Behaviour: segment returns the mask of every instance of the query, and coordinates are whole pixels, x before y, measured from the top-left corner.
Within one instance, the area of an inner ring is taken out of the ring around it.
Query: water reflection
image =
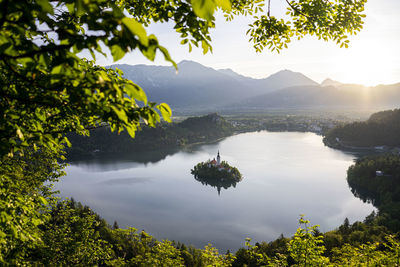
[[[151,182],[152,178],[146,177],[132,177],[130,178],[121,178],[111,179],[99,182],[98,184],[105,185],[111,185],[109,186],[118,185],[128,185],[140,183],[146,183]]]
[[[231,187],[235,188],[237,183],[236,181],[224,179],[221,179],[217,177],[210,177],[200,176],[193,174],[194,178],[198,181],[204,185],[208,185],[212,187],[216,187],[217,189],[218,194],[219,196],[221,192],[221,188],[227,189]]]
[[[381,202],[379,198],[379,194],[378,194],[375,192],[370,191],[355,183],[350,183],[352,182],[348,181],[348,185],[350,189],[354,196],[360,199],[365,203],[370,203],[376,207],[380,206],[381,204]]]
[[[68,157],[69,161],[68,163],[72,165],[80,167],[84,169],[89,170],[93,172],[98,172],[113,171],[134,168],[145,166],[149,164],[156,163],[166,159],[169,156],[173,155],[180,151],[176,148],[172,148],[170,149],[164,149],[148,151],[133,151],[130,153],[94,153],[91,157],[85,156],[79,157],[81,156]]]

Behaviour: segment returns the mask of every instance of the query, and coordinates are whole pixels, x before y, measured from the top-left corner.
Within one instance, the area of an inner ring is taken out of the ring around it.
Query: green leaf
[[[164,57],[165,60],[171,62],[176,70],[178,69],[176,62],[172,59],[168,51],[165,47],[161,46],[158,46],[158,49],[163,53]]]
[[[194,11],[197,16],[204,19],[208,20],[212,20],[213,19],[213,15],[216,7],[216,3],[212,0],[192,0],[191,3]]]
[[[149,45],[149,43],[146,31],[144,27],[139,22],[132,18],[130,18],[126,17],[122,19],[122,23],[127,27],[132,34],[136,35],[139,39],[139,41],[142,45],[147,46]]]
[[[22,132],[19,128],[17,128],[16,133],[18,137],[20,140],[24,140],[24,136]]]
[[[50,13],[52,16],[54,13],[54,11],[52,6],[49,2],[48,0],[36,0],[37,4],[41,6],[42,10],[47,13]]]
[[[164,103],[162,103],[157,106],[158,110],[159,109],[164,120],[168,122],[172,122],[171,120],[172,112],[168,104]]]
[[[85,2],[84,4],[83,0],[76,0],[75,3],[76,11],[76,15],[79,16],[83,15],[85,12],[85,6],[84,8]]]
[[[146,104],[147,102],[147,97],[145,93],[142,89],[142,88],[137,85],[133,83],[126,83],[125,86],[126,94],[127,92],[128,96],[132,98],[137,100],[142,101]]]
[[[206,54],[208,52],[209,48],[209,46],[206,41],[202,41],[203,54]]]
[[[131,125],[131,126],[126,127],[126,129],[129,135],[133,138],[135,137],[136,127],[135,125]]]
[[[126,123],[128,123],[128,119],[125,111],[124,110],[120,110],[114,106],[111,106],[111,107],[117,115],[119,119]]]
[[[217,6],[222,8],[224,10],[229,12],[230,10],[231,12],[231,2],[228,0],[216,0],[216,2]]]
[[[125,53],[125,51],[118,45],[113,45],[111,48],[111,53],[113,57],[114,62],[115,61],[119,61],[118,60],[124,57]]]

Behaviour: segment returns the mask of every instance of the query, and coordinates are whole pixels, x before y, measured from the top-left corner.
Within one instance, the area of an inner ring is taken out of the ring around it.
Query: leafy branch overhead
[[[127,130],[132,137],[143,121],[153,127],[160,119],[160,113],[166,122],[170,120],[171,110],[167,104],[156,105],[148,100],[144,91],[133,82],[122,78],[122,73],[97,66],[90,60],[79,58],[79,52],[88,51],[94,59],[97,52],[106,55],[109,50],[115,62],[129,52],[136,50],[152,61],[158,51],[168,62],[177,67],[165,47],[160,45],[156,36],[147,33],[145,27],[152,23],[172,23],[176,32],[180,34],[181,42],[192,50],[192,46],[201,47],[204,53],[212,51],[210,31],[215,25],[216,10],[222,11],[228,21],[239,15],[251,16],[255,19],[248,32],[256,50],[261,51],[265,47],[279,51],[294,37],[301,38],[309,33],[325,40],[332,39],[347,47],[347,35],[355,33],[361,29],[365,0],[354,1],[344,0],[310,0],[288,1],[288,20],[280,19],[271,16],[264,11],[264,0],[193,0],[189,1],[175,0],[120,0],[116,1],[102,0],[22,0],[18,1],[0,0],[0,73],[1,77],[0,108],[2,116],[0,123],[0,155],[12,155],[28,146],[44,146],[56,150],[59,145],[68,142],[62,134],[69,131],[87,134],[89,129],[103,123],[108,123],[114,131]]]

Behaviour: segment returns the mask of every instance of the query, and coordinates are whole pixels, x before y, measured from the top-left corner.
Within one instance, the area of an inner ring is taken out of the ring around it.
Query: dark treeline
[[[380,215],[380,224],[381,224],[396,232],[400,231],[400,156],[392,154],[384,154],[365,157],[357,160],[355,165],[351,166],[348,171],[348,183],[355,195],[365,201],[370,201],[379,209]]]
[[[142,130],[137,132],[133,140],[126,131],[119,133],[111,132],[107,126],[97,128],[90,131],[90,137],[78,135],[74,133],[68,134],[68,138],[73,146],[67,150],[69,160],[73,160],[77,158],[98,156],[104,154],[116,153],[121,154],[127,153],[157,150],[178,148],[184,145],[201,142],[208,142],[231,135],[234,131],[234,127],[222,117],[214,113],[200,117],[191,117],[179,123],[165,124],[160,124],[155,128],[146,127],[144,126]]]
[[[341,125],[329,131],[324,139],[325,143],[331,146],[338,147],[354,146],[357,147],[388,146],[400,146],[400,109],[391,110],[383,111],[372,114],[368,120],[363,122],[357,122]]]

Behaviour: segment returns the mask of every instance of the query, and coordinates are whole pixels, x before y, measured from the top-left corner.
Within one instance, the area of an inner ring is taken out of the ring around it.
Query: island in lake
[[[237,182],[240,182],[243,178],[241,174],[237,168],[230,166],[226,161],[222,161],[218,150],[217,159],[209,160],[205,162],[201,162],[196,165],[191,171],[197,181],[199,181],[203,184],[209,185],[213,187],[217,187],[218,193],[219,195],[222,188],[227,189],[232,186],[235,187]]]

